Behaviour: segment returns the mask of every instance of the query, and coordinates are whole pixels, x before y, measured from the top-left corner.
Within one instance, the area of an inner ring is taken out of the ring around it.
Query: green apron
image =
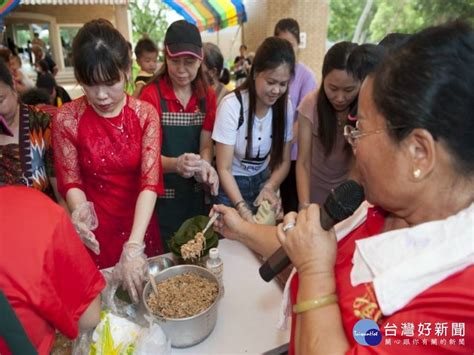
[[[165,250],[169,252],[168,241],[186,219],[199,215],[206,214],[204,199],[204,192],[202,184],[196,182],[195,178],[184,178],[175,173],[164,174],[164,182],[165,194],[159,197],[156,208],[161,237],[164,243]],[[192,153],[199,154],[200,148],[200,136],[205,115],[205,98],[201,99],[199,104],[200,108],[199,112],[192,113],[176,112],[169,112],[167,104],[161,93],[158,83],[156,83],[159,96],[162,113],[161,118],[162,134],[163,140],[161,154],[167,157],[177,157],[184,153]]]

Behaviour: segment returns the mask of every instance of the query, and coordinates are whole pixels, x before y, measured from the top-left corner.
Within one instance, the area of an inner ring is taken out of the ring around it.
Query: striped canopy
[[[197,26],[200,31],[208,30],[215,31],[228,27],[238,25],[247,21],[247,18],[244,5],[241,0],[163,0],[163,2],[169,6],[179,14],[184,17],[185,20]]]
[[[0,20],[2,20],[4,16],[5,16],[19,4],[20,0],[0,0]]]

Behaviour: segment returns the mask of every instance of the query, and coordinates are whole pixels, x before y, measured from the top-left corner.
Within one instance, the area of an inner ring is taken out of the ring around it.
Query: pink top
[[[324,153],[324,149],[318,134],[318,121],[316,109],[316,101],[318,90],[314,90],[307,95],[300,104],[297,111],[312,123],[312,140],[310,178],[310,199],[311,203],[315,203],[322,204],[332,188],[336,187],[346,180],[349,171],[350,157],[345,151],[346,142],[343,136],[343,127],[338,127],[338,132],[335,144],[331,153],[326,157]]]

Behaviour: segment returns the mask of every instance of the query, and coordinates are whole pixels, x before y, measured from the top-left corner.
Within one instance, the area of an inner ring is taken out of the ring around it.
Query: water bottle
[[[209,251],[209,257],[207,261],[206,262],[206,268],[215,275],[218,280],[219,284],[220,292],[220,296],[221,298],[224,294],[223,275],[223,264],[222,260],[219,256],[219,253],[217,248],[211,248]]]

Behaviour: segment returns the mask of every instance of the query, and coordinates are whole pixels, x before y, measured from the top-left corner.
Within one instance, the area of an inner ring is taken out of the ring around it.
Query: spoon
[[[157,285],[155,279],[152,275],[149,274],[149,280],[151,284],[153,291],[156,297],[158,298],[159,293],[158,290]]]
[[[207,224],[203,230],[202,232],[203,236],[207,231],[217,219],[220,215],[220,213],[216,212],[209,220]]]

